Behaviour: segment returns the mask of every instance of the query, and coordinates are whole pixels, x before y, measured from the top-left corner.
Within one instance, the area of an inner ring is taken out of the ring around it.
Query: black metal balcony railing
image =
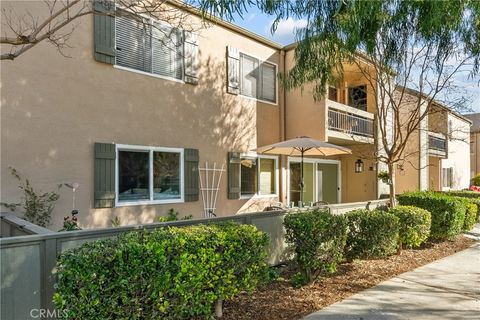
[[[373,120],[352,114],[335,110],[329,109],[328,112],[328,129],[345,133],[349,134],[353,134],[366,137],[373,137]]]
[[[429,149],[439,151],[445,152],[446,150],[446,139],[441,138],[431,135],[429,135],[428,144]]]

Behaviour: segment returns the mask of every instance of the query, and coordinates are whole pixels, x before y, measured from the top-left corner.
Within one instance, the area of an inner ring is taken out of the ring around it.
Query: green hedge
[[[424,241],[426,241],[430,234],[431,220],[431,214],[427,210],[412,206],[397,206],[389,210],[390,212],[399,218],[400,227],[399,230],[399,240],[402,245],[402,247],[409,248],[419,247]]]
[[[454,191],[442,192],[442,193],[447,195],[463,197],[468,198],[476,198],[480,199],[480,192],[464,190],[465,191]]]
[[[431,192],[408,192],[397,196],[399,204],[419,207],[431,212],[431,220],[430,239],[436,241],[441,241],[454,238],[457,235],[462,231],[465,218],[466,207],[463,201],[444,194]]]
[[[472,184],[475,186],[480,186],[480,175],[476,175],[473,179],[472,177]]]
[[[472,213],[472,209],[470,209],[470,215],[468,218],[466,215],[465,220],[466,220],[464,225],[467,224],[471,224],[471,219],[473,219],[474,223],[473,221],[474,224],[476,220],[480,222],[480,198],[464,197],[462,197],[460,196],[455,198],[462,199],[468,203],[476,205],[477,209],[476,212],[476,216],[472,218]],[[469,212],[469,211],[468,208],[466,213],[468,216]],[[470,229],[474,226],[472,225],[468,230],[472,230]]]
[[[466,211],[465,218],[463,226],[463,231],[469,231],[473,229],[474,225],[476,222],[479,209],[478,208],[477,204],[466,201],[465,205],[466,207]]]
[[[343,252],[347,235],[347,222],[345,217],[340,215],[334,215],[325,210],[318,210],[299,212],[285,215],[284,224],[286,231],[286,241],[292,246],[295,253],[295,260],[300,272],[294,279],[294,285],[302,285],[310,282],[323,273],[332,273],[336,271],[336,266],[343,258]]]
[[[348,222],[348,233],[345,251],[347,257],[351,259],[354,258],[372,258],[388,256],[396,252],[398,243],[399,231],[399,218],[389,212],[377,210],[371,211],[364,209],[359,209],[347,213],[346,215]]]
[[[164,228],[149,232],[133,232],[111,239],[92,242],[83,245],[79,248],[67,251],[60,256],[58,262],[58,287],[53,300],[57,308],[65,311],[68,319],[177,319],[197,316],[212,317],[213,305],[217,299],[229,299],[240,292],[253,290],[265,273],[266,263],[266,246],[269,238],[253,226],[228,224],[221,226],[212,225],[206,226],[201,225],[182,228]]]

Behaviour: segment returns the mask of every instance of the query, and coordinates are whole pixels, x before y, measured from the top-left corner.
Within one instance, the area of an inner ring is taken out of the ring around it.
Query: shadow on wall
[[[158,79],[132,72],[116,69],[111,66],[95,62],[91,56],[80,50],[70,59],[54,55],[56,66],[47,72],[37,64],[31,67],[36,56],[55,54],[44,44],[40,44],[36,55],[27,55],[7,66],[2,73],[2,156],[2,200],[20,199],[20,195],[11,177],[5,174],[7,167],[13,165],[31,180],[32,184],[45,191],[59,183],[76,181],[80,184],[76,197],[77,207],[80,213],[80,224],[85,228],[110,225],[110,220],[119,216],[123,224],[152,222],[156,216],[163,215],[172,207],[185,212],[201,207],[201,201],[179,205],[150,205],[100,210],[91,209],[93,201],[93,142],[110,142],[171,147],[188,147],[200,149],[200,163],[226,161],[227,151],[247,151],[257,147],[257,102],[226,93],[226,61],[216,57],[203,58],[200,52],[199,85],[192,85]],[[70,212],[72,204],[71,193],[63,190],[52,216],[53,231],[60,227],[63,217]],[[226,212],[236,212],[246,201],[222,201]],[[219,193],[226,192],[226,176],[223,177]],[[226,196],[219,194],[219,199]],[[5,147],[9,149],[6,156]]]

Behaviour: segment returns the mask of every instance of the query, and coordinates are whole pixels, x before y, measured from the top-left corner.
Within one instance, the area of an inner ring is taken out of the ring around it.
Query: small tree
[[[20,182],[18,187],[23,193],[22,201],[17,203],[7,203],[1,202],[0,204],[14,212],[18,207],[22,207],[24,212],[24,219],[40,226],[45,227],[49,226],[52,211],[53,211],[55,203],[60,197],[56,191],[61,187],[61,184],[57,186],[57,190],[49,192],[43,193],[36,191],[31,185],[28,179],[23,179],[15,168],[10,168],[12,176]]]

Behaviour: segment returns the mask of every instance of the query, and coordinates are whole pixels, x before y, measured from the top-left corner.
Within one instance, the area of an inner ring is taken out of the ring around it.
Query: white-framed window
[[[151,18],[140,18],[144,20],[135,19],[123,10],[117,9],[117,14],[115,18],[116,64],[117,66],[171,79],[183,80],[184,72],[184,38],[183,31]]]
[[[130,145],[116,145],[116,206],[128,205],[147,204],[178,203],[184,201],[184,188],[183,184],[184,164],[183,149],[179,148],[169,148]]]
[[[256,58],[240,52],[240,94],[242,95],[269,102],[276,103],[277,77],[277,68],[275,64],[260,60]]]
[[[442,168],[442,183],[443,187],[450,188],[453,186],[453,168],[451,167],[449,168]]]
[[[259,156],[241,155],[240,172],[240,196],[246,198],[254,196],[272,196],[277,195],[278,181],[278,158],[274,156]]]

